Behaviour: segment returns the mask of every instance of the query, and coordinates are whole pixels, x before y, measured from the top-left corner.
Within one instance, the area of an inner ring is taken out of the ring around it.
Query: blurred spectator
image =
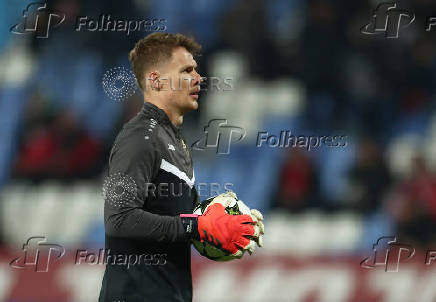
[[[307,154],[301,148],[291,148],[280,173],[280,177],[278,191],[275,200],[276,206],[293,212],[299,212],[315,205],[316,203],[317,183],[315,177],[314,169],[311,161]]]
[[[345,48],[344,41],[344,29],[338,17],[338,9],[333,3],[319,0],[309,2],[306,23],[302,33],[300,54],[302,64],[301,76],[306,86],[308,94],[308,105],[306,111],[306,117],[307,121],[312,128],[325,130],[330,128],[333,123],[339,123],[343,116],[341,113],[342,108],[340,104],[343,100],[343,93],[344,89],[343,85],[344,71],[343,66]]]
[[[15,170],[15,176],[29,178],[36,180],[43,178],[56,178],[87,177],[96,175],[100,172],[96,168],[100,162],[99,157],[101,143],[93,138],[82,129],[73,113],[69,111],[65,111],[58,114],[53,118],[43,122],[35,122],[30,128],[26,130],[21,150],[16,161]]]
[[[220,39],[222,42],[221,48],[229,48],[237,51],[243,55],[249,63],[250,75],[258,77],[267,80],[277,75],[281,67],[279,62],[276,62],[276,50],[273,46],[271,34],[268,30],[265,8],[266,8],[264,1],[256,0],[250,2],[240,1],[225,14],[221,22],[221,35]],[[247,34],[254,30],[257,31],[255,35]]]
[[[381,152],[380,146],[371,138],[364,138],[360,144],[357,161],[355,165],[351,169],[349,174],[350,178],[350,191],[347,199],[351,203],[351,207],[362,213],[367,214],[378,210],[383,196],[388,188],[391,180],[390,173],[384,158]]]
[[[418,155],[413,160],[412,170],[409,176],[395,184],[391,193],[387,201],[387,209],[397,223],[397,233],[403,241],[412,242],[424,246],[430,245],[432,243],[436,243],[436,237],[434,234],[434,228],[436,225],[436,178],[434,173],[430,172],[424,159]]]
[[[402,88],[403,92],[401,108],[403,113],[413,113],[413,112],[425,110],[426,106],[431,100],[431,98],[435,91],[434,85],[435,79],[434,69],[435,59],[435,48],[433,42],[426,40],[420,40],[414,45],[410,51],[410,58],[408,61],[407,73],[405,76]]]

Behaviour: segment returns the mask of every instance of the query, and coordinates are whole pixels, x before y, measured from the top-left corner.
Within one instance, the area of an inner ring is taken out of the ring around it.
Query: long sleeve
[[[162,216],[145,211],[143,207],[146,200],[148,185],[156,174],[159,169],[161,158],[156,144],[156,140],[151,136],[146,139],[144,137],[144,128],[137,128],[122,132],[117,139],[111,152],[109,168],[109,174],[106,178],[103,188],[105,203],[105,229],[108,236],[127,238],[143,239],[158,242],[169,242],[188,241],[189,237],[179,216]]]

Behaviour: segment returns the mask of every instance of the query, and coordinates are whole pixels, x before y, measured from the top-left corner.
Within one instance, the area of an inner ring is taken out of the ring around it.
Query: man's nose
[[[203,82],[204,81],[203,77],[199,76],[201,75],[199,74],[196,72],[195,71],[195,76],[193,80],[194,84],[193,82],[194,86],[199,84]]]

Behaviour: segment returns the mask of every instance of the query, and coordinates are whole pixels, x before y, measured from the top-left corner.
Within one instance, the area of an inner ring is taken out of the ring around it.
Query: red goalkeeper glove
[[[249,215],[233,215],[227,214],[223,205],[218,203],[209,206],[204,214],[198,217],[198,231],[201,241],[207,241],[220,248],[227,251],[233,255],[238,257],[243,255],[243,249],[246,249],[250,243],[250,239],[255,233],[255,229],[253,225],[256,223]]]

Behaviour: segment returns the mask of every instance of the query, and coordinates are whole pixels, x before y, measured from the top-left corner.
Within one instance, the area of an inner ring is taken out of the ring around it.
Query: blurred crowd
[[[18,106],[7,127],[17,138],[11,143],[10,135],[3,138],[11,145],[0,149],[2,176],[0,183],[5,184],[9,178],[39,181],[45,179],[98,178],[104,170],[112,142],[120,126],[137,112],[141,106],[142,98],[139,92],[122,103],[113,103],[101,90],[102,73],[114,66],[128,66],[127,53],[144,33],[83,32],[75,33],[72,29],[79,15],[97,16],[103,13],[128,19],[165,18],[167,31],[191,34],[203,45],[203,55],[198,59],[200,74],[211,77],[208,60],[213,54],[230,49],[246,59],[249,77],[266,82],[283,77],[289,77],[302,83],[305,90],[304,110],[298,116],[302,128],[317,133],[340,132],[349,138],[348,147],[341,151],[313,152],[298,148],[284,148],[284,161],[278,162],[278,182],[270,188],[270,200],[264,200],[264,208],[297,213],[315,209],[327,212],[345,210],[371,217],[381,212],[391,221],[400,237],[425,246],[436,242],[432,229],[436,221],[436,203],[435,150],[432,145],[435,119],[436,33],[426,32],[420,23],[429,12],[436,14],[436,4],[425,0],[402,3],[403,8],[415,12],[417,25],[403,30],[399,39],[387,39],[383,36],[369,36],[361,33],[360,28],[371,21],[371,14],[376,5],[369,1],[274,0],[270,1],[200,0],[187,2],[164,0],[134,1],[48,1],[50,6],[66,14],[65,25],[53,30],[48,39],[22,38],[8,32],[0,37],[0,60],[14,62],[13,58],[31,58],[32,71],[21,70],[19,77],[27,77],[11,84],[6,78],[9,74],[4,70],[0,71],[0,118],[10,114],[11,106]],[[13,3],[0,2],[6,27],[16,23],[27,2]],[[191,122],[199,119],[202,109],[190,115]],[[10,64],[8,68],[29,69]]]

